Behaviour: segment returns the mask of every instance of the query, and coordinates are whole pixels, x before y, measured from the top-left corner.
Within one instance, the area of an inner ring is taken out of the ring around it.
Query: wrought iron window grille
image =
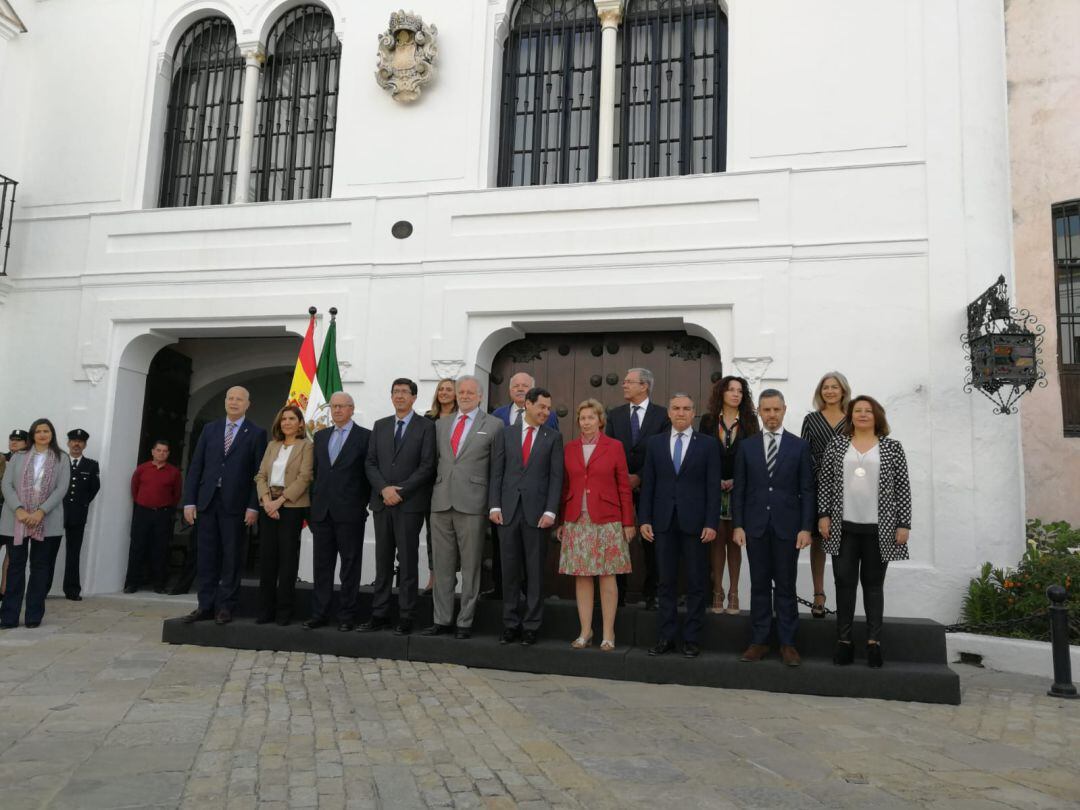
[[[15,194],[18,182],[0,174],[0,246],[3,250],[2,261],[0,261],[0,276],[7,276],[7,261],[9,252],[15,200]]]
[[[176,48],[166,123],[163,167],[159,202],[160,208],[228,203],[232,198],[235,181],[244,62],[236,43],[235,30],[227,18],[218,16],[200,19],[183,34]]]
[[[1058,344],[1058,377],[1061,391],[1064,435],[1069,436],[1080,436],[1080,199],[1052,205],[1053,231],[1052,235],[1055,267],[1055,291]]]
[[[1036,386],[1047,387],[1047,382],[1041,355],[1045,329],[1029,311],[1010,306],[1007,286],[1003,275],[967,307],[967,330],[960,338],[967,357],[965,392],[980,391],[995,404],[994,414],[1016,414],[1018,399]]]
[[[256,199],[261,201],[323,198],[331,196],[335,147],[341,45],[334,32],[334,22],[330,13],[320,5],[306,5],[288,11],[276,24],[268,40],[267,58],[260,78],[252,172]]]

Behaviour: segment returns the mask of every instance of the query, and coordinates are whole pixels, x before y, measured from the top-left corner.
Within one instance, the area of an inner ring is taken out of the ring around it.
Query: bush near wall
[[[1048,607],[1046,588],[1058,583],[1067,589],[1070,612],[1070,643],[1080,644],[1080,528],[1073,528],[1067,522],[1043,523],[1038,520],[1029,520],[1026,529],[1027,550],[1015,568],[994,568],[990,562],[983,564],[980,575],[970,581],[963,605],[962,621],[974,625],[1018,619]],[[1044,616],[1012,628],[979,630],[977,626],[969,630],[994,635],[1046,641],[1050,638],[1049,619]]]

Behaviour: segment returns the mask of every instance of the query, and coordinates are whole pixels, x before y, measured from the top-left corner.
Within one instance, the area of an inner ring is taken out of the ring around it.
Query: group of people
[[[81,601],[80,561],[83,537],[91,503],[101,488],[98,462],[83,455],[90,435],[81,428],[67,432],[67,454],[60,449],[54,424],[45,418],[33,421],[28,431],[16,429],[9,434],[8,453],[0,454],[0,542],[3,546],[4,556],[0,578],[0,630],[17,627],[21,616],[27,628],[39,627],[44,617],[46,597],[52,585],[61,542],[66,539],[63,591],[68,600]]]

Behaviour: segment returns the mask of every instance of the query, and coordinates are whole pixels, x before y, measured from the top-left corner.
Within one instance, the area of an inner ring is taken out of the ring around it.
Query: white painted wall
[[[982,1],[893,0],[858,7],[834,0],[809,7],[800,0],[731,0],[730,143],[727,174],[533,189],[489,189],[505,0],[418,0],[412,7],[441,29],[441,74],[415,106],[396,105],[374,82],[375,39],[389,13],[357,0],[331,2],[344,45],[334,200],[177,210],[142,210],[153,189],[154,117],[160,117],[159,58],[202,7],[223,9],[236,21],[240,41],[256,38],[284,6],[271,3],[108,0],[98,5],[52,0],[37,5],[11,71],[49,84],[20,123],[27,204],[18,218],[10,290],[0,283],[0,372],[22,384],[0,390],[1,418],[21,425],[46,410],[64,426],[76,419],[99,439],[105,486],[88,539],[87,588],[98,592],[118,588],[127,538],[125,478],[136,460],[137,428],[128,430],[147,348],[198,335],[303,334],[307,306],[338,307],[341,372],[365,426],[388,411],[388,383],[399,374],[421,379],[423,403],[441,375],[462,369],[486,371],[499,346],[528,330],[684,327],[715,340],[727,365],[789,394],[789,429],[798,429],[819,374],[834,367],[846,371],[857,389],[881,397],[909,457],[916,503],[911,562],[891,565],[887,588],[890,614],[955,618],[963,585],[983,559],[1012,563],[1022,547],[1023,492],[1018,427],[963,391],[964,365],[959,343],[967,303],[1001,273],[1010,274],[1002,8]],[[45,64],[61,43],[71,61],[90,47],[81,30],[115,30],[116,48],[82,78],[58,76]],[[416,225],[411,239],[393,240],[389,226],[401,218]],[[111,83],[99,100],[92,78]]]

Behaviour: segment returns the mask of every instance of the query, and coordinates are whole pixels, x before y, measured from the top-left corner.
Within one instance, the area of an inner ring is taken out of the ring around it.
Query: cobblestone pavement
[[[191,609],[182,600],[96,597],[77,604],[50,598],[44,626],[36,630],[17,629],[0,633],[0,806],[7,810],[36,807],[78,808],[163,807],[204,808],[367,807],[680,807],[684,808],[879,807],[1080,807],[1080,704],[1045,697],[1046,681],[963,668],[964,705],[955,707],[650,685],[467,669],[456,666],[171,646],[160,643],[160,621]]]

